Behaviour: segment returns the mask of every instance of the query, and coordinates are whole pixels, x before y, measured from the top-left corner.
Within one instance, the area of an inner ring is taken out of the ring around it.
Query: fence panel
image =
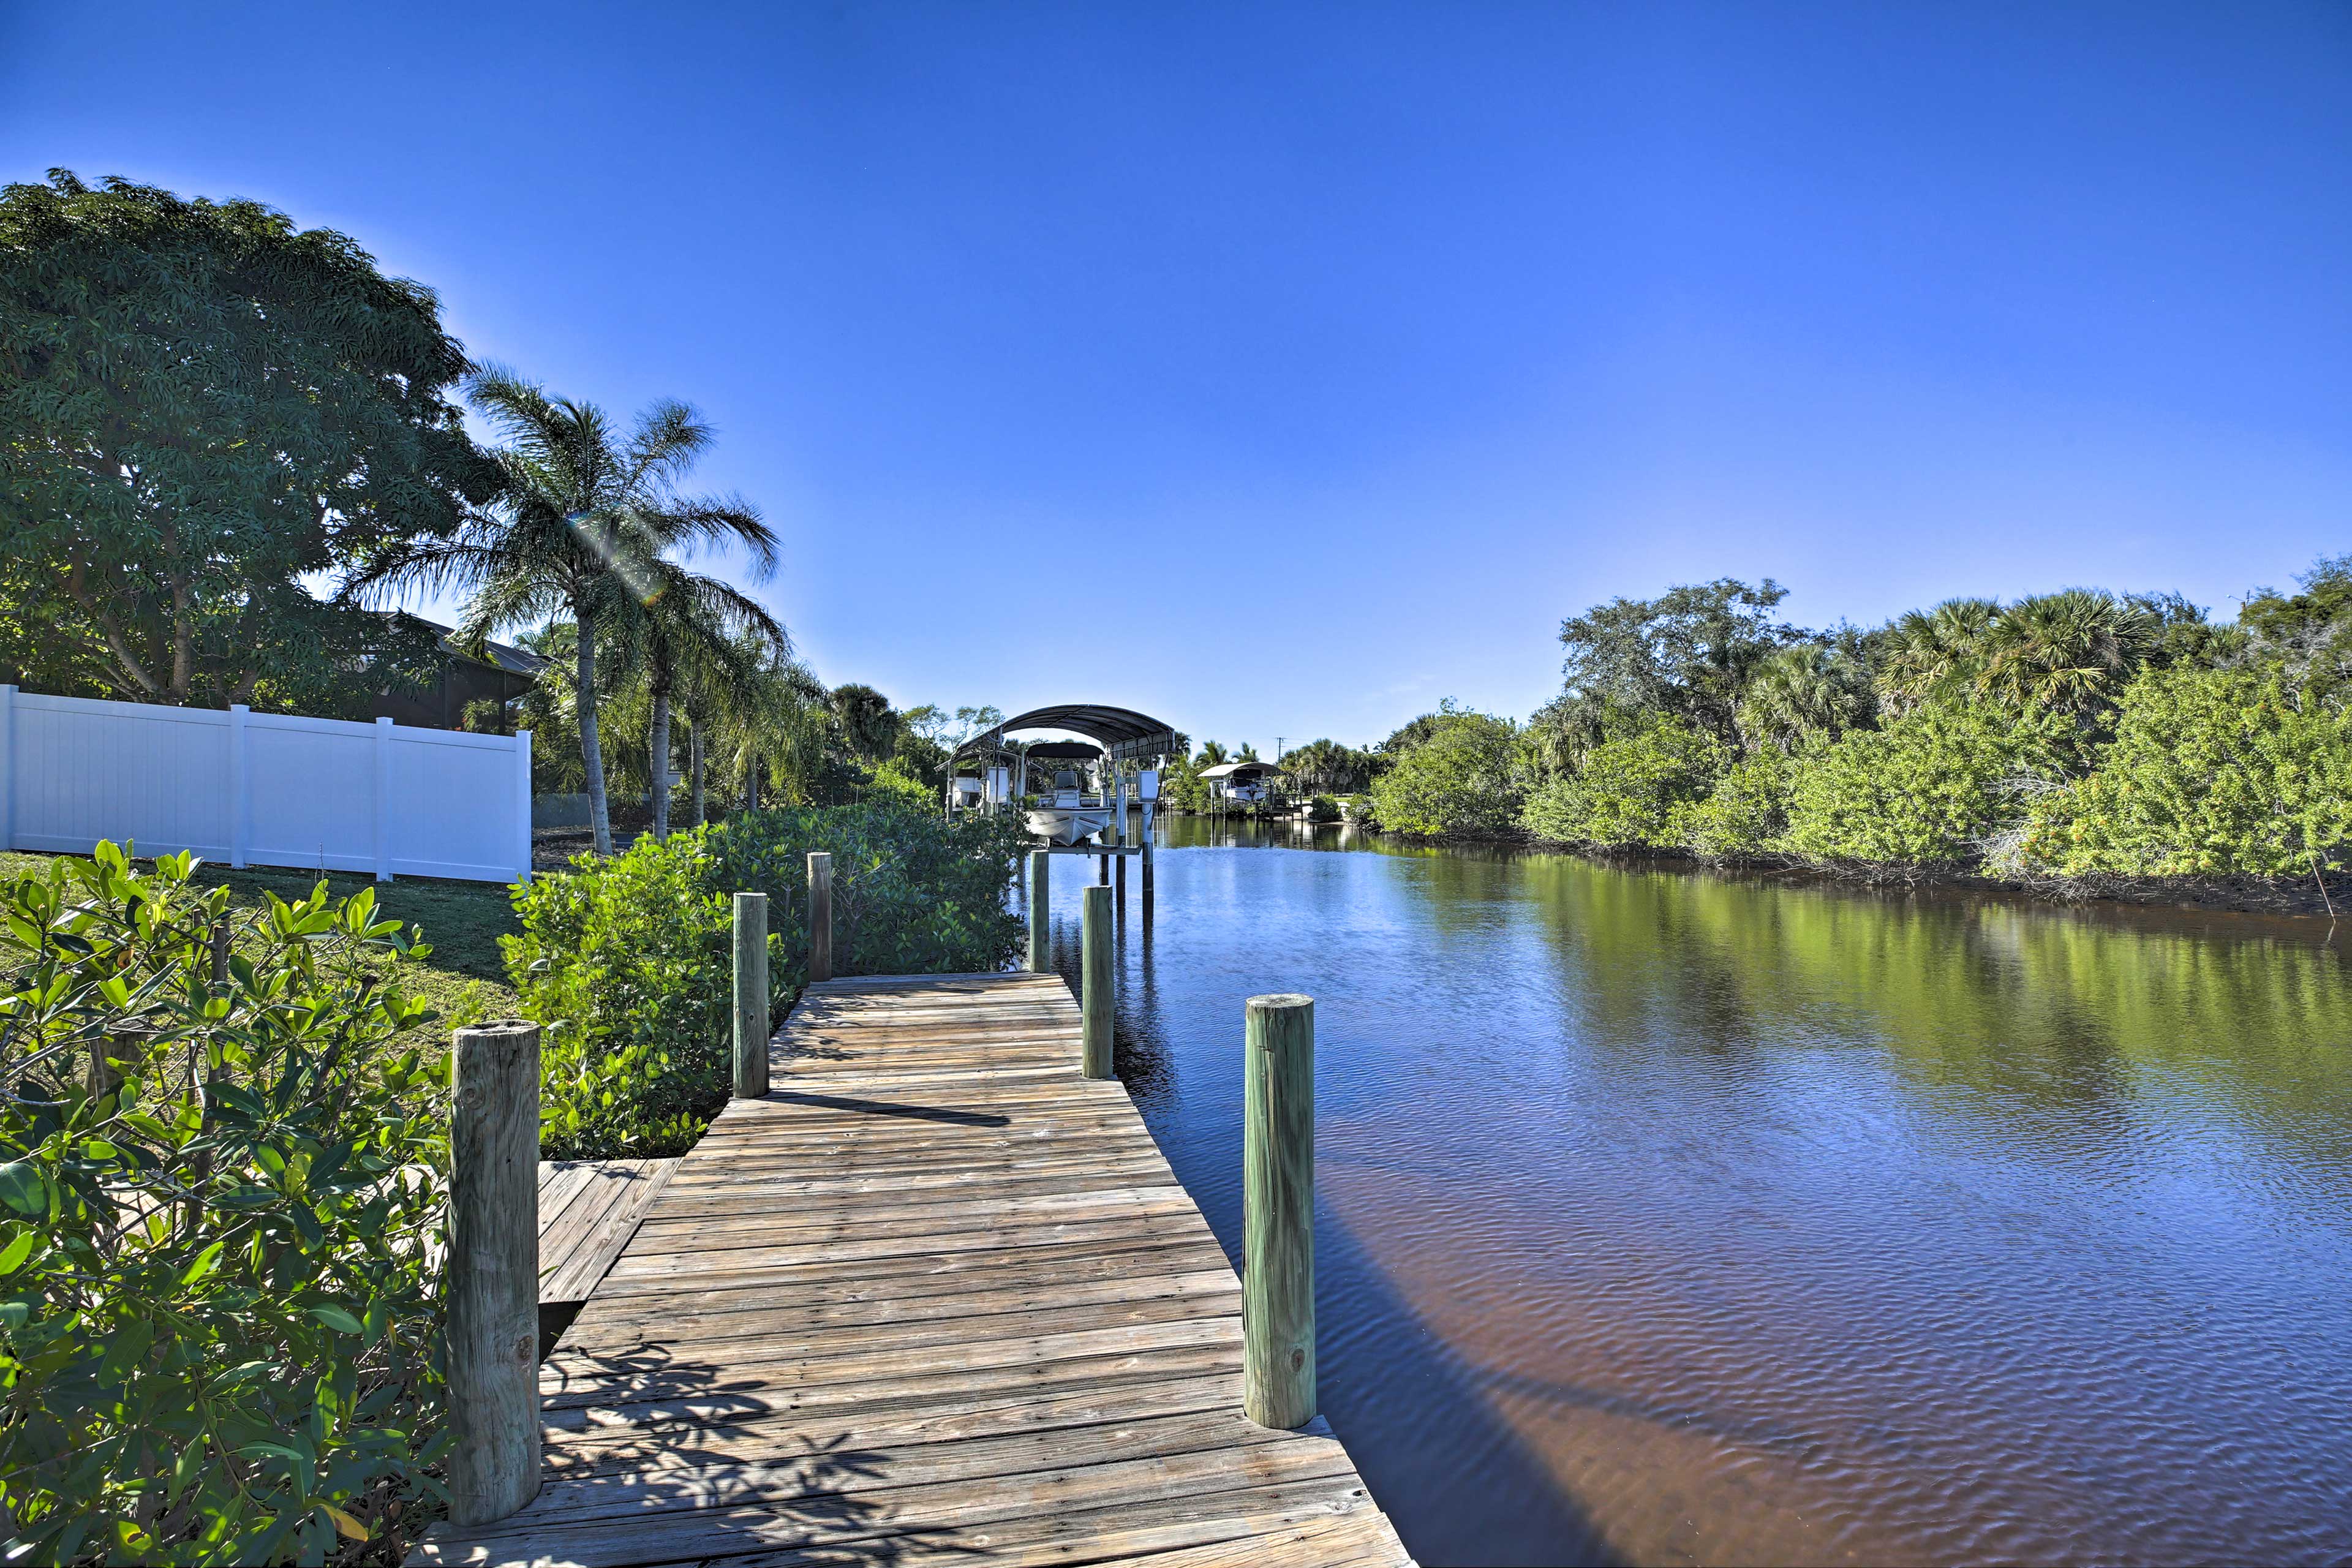
[[[530,735],[496,736],[272,714],[199,710],[28,694],[0,685],[0,847],[85,854],[101,838],[132,843],[142,856],[186,851],[235,866],[250,864],[494,881],[528,880],[530,872]]]

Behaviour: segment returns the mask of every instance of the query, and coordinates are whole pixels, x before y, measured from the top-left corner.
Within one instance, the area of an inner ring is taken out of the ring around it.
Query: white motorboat
[[[1110,824],[1114,810],[1098,798],[1089,798],[1081,792],[1075,772],[1057,773],[1053,804],[1029,809],[1024,816],[1030,832],[1054,844],[1074,845],[1106,829]]]

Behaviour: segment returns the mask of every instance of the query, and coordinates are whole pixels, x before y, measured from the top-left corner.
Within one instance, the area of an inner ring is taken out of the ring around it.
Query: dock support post
[[[1303,1426],[1318,1415],[1313,1251],[1313,1000],[1296,994],[1250,997],[1245,1011],[1244,1246],[1244,1414],[1258,1425],[1287,1430]]]
[[[488,1524],[513,1514],[538,1494],[541,1479],[541,1430],[538,1395],[538,1194],[540,1027],[531,1022],[502,1020],[456,1031],[447,1255],[447,1387],[454,1441],[447,1462],[452,1520],[458,1524]]]
[[[1117,858],[1115,872],[1115,885],[1116,903],[1120,915],[1124,918],[1128,899],[1128,857],[1123,855]]]
[[[734,992],[733,1056],[733,1093],[739,1099],[764,1098],[770,1088],[769,1048],[771,997],[767,944],[768,928],[766,894],[738,890],[732,899],[732,945]]]
[[[807,977],[810,982],[826,981],[833,977],[832,871],[829,852],[816,851],[807,855],[807,871],[810,904]]]
[[[1030,851],[1028,873],[1028,915],[1029,919],[1027,968],[1030,973],[1043,973],[1050,971],[1050,853],[1043,848]]]
[[[1082,912],[1082,984],[1080,999],[1082,1013],[1082,1075],[1088,1079],[1108,1079],[1114,1076],[1113,1052],[1112,943],[1110,897],[1108,889],[1097,886],[1084,889]]]

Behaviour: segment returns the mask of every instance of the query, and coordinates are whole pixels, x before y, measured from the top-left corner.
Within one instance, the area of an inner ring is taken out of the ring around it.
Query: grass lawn
[[[329,873],[325,879],[339,898],[373,887],[383,917],[405,921],[434,949],[428,957],[407,969],[403,989],[427,1001],[439,1016],[425,1026],[441,1032],[485,1018],[515,1016],[518,1001],[505,976],[497,938],[520,930],[504,885],[426,879],[404,879],[382,885],[361,874]],[[236,869],[206,863],[199,867],[193,879],[206,886],[228,884],[237,908],[260,908],[265,890],[289,901],[308,895],[320,878],[314,870]],[[49,856],[0,851],[0,877],[10,879],[27,873],[45,875]]]

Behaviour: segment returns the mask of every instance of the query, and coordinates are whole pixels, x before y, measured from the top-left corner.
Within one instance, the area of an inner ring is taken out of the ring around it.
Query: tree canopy
[[[1677,585],[1654,600],[1615,599],[1563,621],[1559,637],[1564,647],[1565,698],[1571,703],[1675,712],[1727,742],[1737,740],[1735,715],[1742,688],[1756,667],[1777,649],[1806,638],[1807,633],[1777,621],[1773,614],[1789,591],[1769,578],[1755,585],[1724,577],[1709,584]]]
[[[466,435],[450,393],[468,369],[462,349],[441,327],[436,296],[419,283],[385,277],[355,241],[251,202],[190,199],[116,178],[94,187],[59,169],[46,183],[0,188],[0,519],[11,543],[0,577],[9,658],[54,689],[182,704],[254,700],[318,707],[363,669],[431,660],[432,638],[416,622],[369,613],[336,587],[365,563],[451,531],[496,479]]]

